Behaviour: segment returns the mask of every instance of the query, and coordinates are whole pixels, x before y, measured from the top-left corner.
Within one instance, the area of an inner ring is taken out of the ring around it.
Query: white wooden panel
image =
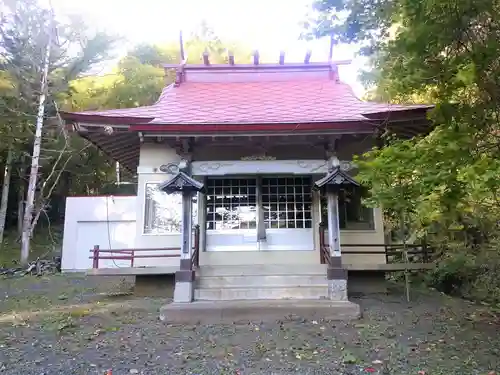
[[[300,251],[309,250],[314,251],[314,238],[313,229],[266,229],[266,241],[260,243],[259,249],[263,251],[282,250]]]
[[[98,197],[67,197],[66,205],[62,257],[62,270],[67,271],[81,271],[86,270],[91,262],[88,258],[90,249],[95,245],[101,245],[109,248],[108,242],[120,247],[126,246],[131,247],[135,246],[136,196],[130,196],[120,197],[106,196]],[[110,240],[108,240],[108,220],[109,222],[109,234]]]
[[[206,251],[253,251],[258,250],[257,239],[257,233],[256,229],[244,230],[227,231],[222,233],[220,232],[208,230],[206,234]]]
[[[108,228],[108,223],[104,222],[82,222],[78,223],[76,241],[75,270],[86,270],[92,268],[92,259],[88,259],[91,255],[90,250],[97,244],[101,250],[112,249],[130,249],[134,248],[135,236],[135,221],[127,222],[110,222]],[[99,268],[130,267],[130,261],[126,260],[99,260]],[[104,253],[103,256],[109,256],[109,253]],[[118,256],[118,253],[114,253],[113,256]]]
[[[140,236],[141,242],[137,238],[137,200],[136,196],[122,197],[109,197],[67,197],[63,243],[62,264],[62,270],[66,272],[77,271],[85,271],[92,268],[92,263],[90,250],[97,244],[102,250],[111,249],[155,248],[180,247],[180,239],[178,235],[168,236]],[[180,263],[178,257],[170,258],[139,258],[134,261],[134,266],[142,267],[161,266],[176,266]],[[99,268],[129,267],[131,262],[127,260],[100,260]],[[150,252],[137,252],[137,254],[147,255],[156,254],[176,254],[180,251],[152,251]],[[152,239],[149,243],[143,239]]]

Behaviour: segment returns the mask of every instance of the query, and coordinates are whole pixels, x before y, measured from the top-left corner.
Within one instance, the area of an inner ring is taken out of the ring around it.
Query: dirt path
[[[0,374],[79,374],[104,374],[106,369],[113,369],[113,374],[359,374],[365,373],[402,375],[407,374],[485,374],[498,369],[500,354],[500,326],[497,318],[488,307],[474,305],[434,293],[418,293],[409,304],[399,292],[391,295],[356,299],[364,311],[363,319],[350,323],[318,321],[303,319],[265,323],[195,326],[166,325],[158,320],[158,310],[165,299],[136,298],[126,294],[130,287],[130,280],[112,279],[90,279],[79,276],[54,276],[46,279],[27,278],[16,280],[0,280]]]

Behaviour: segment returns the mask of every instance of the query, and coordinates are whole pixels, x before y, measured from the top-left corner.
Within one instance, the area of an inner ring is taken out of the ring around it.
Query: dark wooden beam
[[[209,54],[207,50],[206,49],[203,53],[203,61],[205,66],[209,66],[210,64],[209,58]]]
[[[280,52],[279,63],[280,65],[284,65],[285,57],[285,52],[283,51]]]
[[[259,64],[259,69],[271,69],[271,70],[276,68],[293,70],[298,68],[315,69],[321,68],[328,69],[332,64],[337,65],[348,65],[352,63],[352,60],[335,60],[331,62],[311,62],[305,66],[302,62],[300,63],[292,63],[286,64],[282,66],[277,63],[265,63]],[[185,70],[203,70],[207,67],[203,64],[191,64],[189,65],[185,65]],[[239,64],[234,66],[240,70],[253,69],[255,68],[254,64]],[[211,69],[217,69],[221,70],[228,69],[228,64],[212,64]],[[163,67],[167,69],[174,68],[178,68],[178,63],[177,65],[169,64],[163,64]]]
[[[306,64],[309,64],[312,52],[311,50],[308,50],[306,53],[304,60],[305,65]]]
[[[179,38],[180,48],[180,52],[181,62],[185,61],[185,54],[184,49],[183,38],[182,31],[180,31]]]
[[[254,65],[259,65],[259,54],[258,50],[255,50],[253,54],[253,59]]]

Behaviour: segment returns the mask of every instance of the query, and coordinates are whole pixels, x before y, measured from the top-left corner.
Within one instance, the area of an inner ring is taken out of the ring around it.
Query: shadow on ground
[[[169,299],[138,297],[131,294],[134,279],[85,277],[80,275],[57,275],[43,278],[24,278],[0,281],[0,374],[102,374],[108,369],[113,369],[113,375],[126,374],[352,374],[368,373],[402,375],[423,372],[427,374],[487,374],[495,369],[500,353],[499,326],[497,317],[490,307],[476,305],[429,291],[414,292],[411,303],[406,302],[402,291],[396,289],[389,295],[366,296],[352,299],[363,307],[363,318],[353,322],[332,322],[303,318],[265,323],[257,321],[247,324],[203,325],[166,325],[158,320],[158,309]]]

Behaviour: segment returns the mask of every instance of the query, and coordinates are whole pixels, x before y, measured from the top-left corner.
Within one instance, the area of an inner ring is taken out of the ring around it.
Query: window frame
[[[211,187],[208,180],[228,180],[239,179],[256,180],[255,187],[257,191],[257,185],[258,183],[256,175],[231,175],[229,176],[207,176],[206,183],[206,190],[207,190],[203,196],[204,202],[204,213],[203,211],[205,230],[209,233],[228,233],[233,234],[242,233],[246,233],[257,230],[257,228],[246,228],[224,229],[208,229],[209,222],[213,222],[215,227],[215,221],[208,220],[208,197],[211,196],[209,189]]]
[[[263,217],[266,230],[309,230],[313,228],[313,199],[312,180],[311,176],[305,175],[301,176],[293,175],[278,175],[276,176],[262,176],[261,188],[262,204],[264,213]],[[280,201],[272,202],[270,197],[281,197],[285,196],[285,201]],[[308,180],[309,184],[305,183],[300,184],[296,183],[298,179]],[[277,219],[272,219],[270,214],[278,214]],[[269,210],[264,210],[264,205],[270,206]],[[298,210],[296,205],[302,205],[302,209]],[[276,227],[270,226],[275,222],[279,225]],[[269,180],[269,184],[264,184],[263,180]],[[278,215],[285,214],[285,220]],[[276,184],[272,185],[271,180],[276,180]],[[281,221],[285,223],[285,227],[280,225]],[[302,195],[302,199],[296,199],[297,197]],[[263,188],[268,188],[266,193]],[[273,204],[277,209],[272,209]],[[293,222],[293,228],[289,225]],[[309,205],[309,209],[304,208]],[[298,223],[303,224],[298,227]],[[302,192],[298,193],[299,188]],[[289,180],[293,180],[291,184]]]
[[[146,181],[143,186],[144,186],[144,191],[142,199],[143,204],[142,209],[142,236],[176,236],[181,235],[181,231],[172,232],[168,232],[154,233],[146,231],[146,212],[148,197],[148,185],[155,185],[157,186],[163,182],[161,181]],[[193,225],[198,225],[198,209],[199,193],[193,195],[192,215],[192,219]],[[176,193],[175,195],[181,197],[180,201],[181,213],[181,219],[182,217],[182,198],[180,193]],[[166,195],[168,193],[162,192]]]
[[[369,227],[363,228],[349,228],[347,225],[347,216],[345,221],[346,225],[344,228],[340,227],[340,199],[339,202],[339,228],[341,231],[352,232],[376,232],[375,208],[361,205],[362,206],[369,210],[369,214],[370,220],[368,221],[364,221],[350,222],[359,224],[361,223],[365,223],[369,224]],[[328,231],[328,220],[323,220],[324,218],[323,213],[323,209],[328,210],[327,205],[327,198],[325,194],[320,194],[319,199],[319,217],[320,221],[325,227]],[[360,200],[364,197],[360,194],[359,196]]]
[[[257,201],[259,200],[258,195],[260,194],[263,199],[262,183],[262,179],[267,178],[306,178],[310,179],[310,202],[304,202],[310,204],[311,208],[310,210],[304,210],[310,213],[311,218],[307,220],[311,222],[311,227],[297,228],[276,228],[266,227],[266,231],[272,232],[278,230],[312,230],[314,226],[314,201],[312,187],[313,180],[312,176],[306,175],[281,174],[274,176],[267,174],[239,174],[235,175],[220,175],[206,176],[206,184],[207,192],[203,195],[204,203],[204,210],[203,215],[205,215],[204,221],[205,229],[209,234],[225,234],[252,233],[258,230],[258,222],[259,218],[257,218],[257,228],[221,229],[209,229],[208,226],[207,214],[208,208],[209,184],[208,180],[213,179],[213,180],[234,179],[249,179],[256,180],[256,187]],[[262,218],[264,220],[264,226],[266,221],[263,213]],[[259,183],[262,185],[259,187]]]

